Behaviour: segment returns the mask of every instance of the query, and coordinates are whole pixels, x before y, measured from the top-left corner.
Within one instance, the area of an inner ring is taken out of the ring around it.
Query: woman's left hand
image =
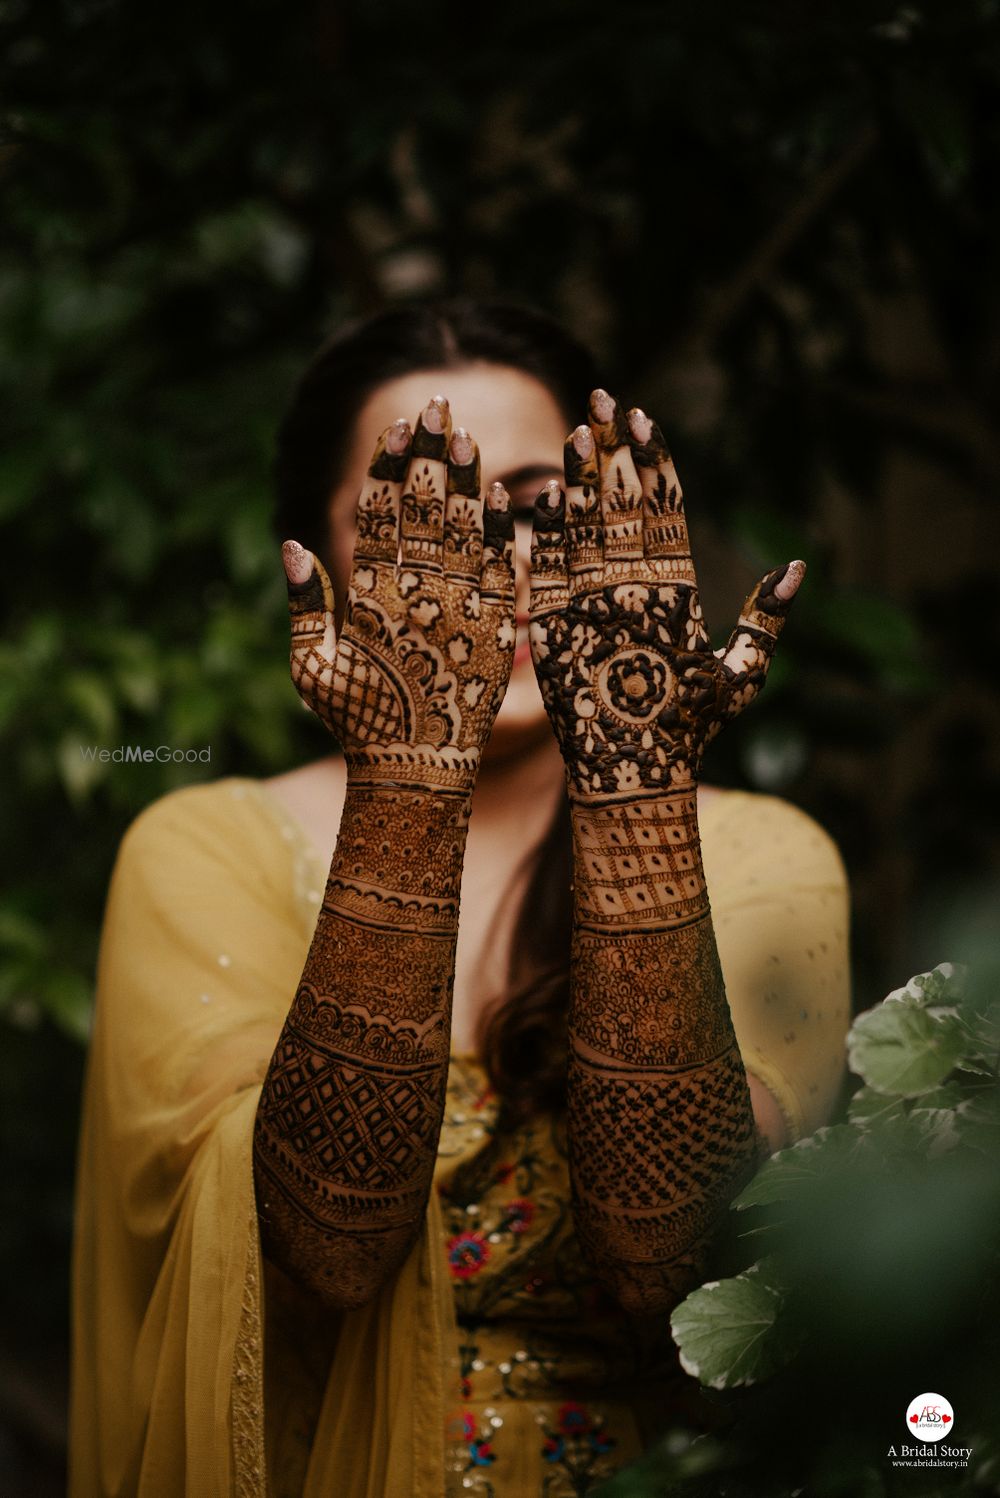
[[[727,720],[742,711],[762,688],[788,609],[806,569],[798,560],[767,574],[748,595],[727,646],[712,653],[699,602],[680,485],[659,429],[641,410],[633,409],[626,418],[611,396],[599,389],[591,395],[589,421],[570,435],[565,448],[565,495],[552,480],[536,501],[531,562],[531,649],[540,688],[568,770],[570,795],[582,799],[604,799],[625,793],[686,788],[696,784],[705,747]]]

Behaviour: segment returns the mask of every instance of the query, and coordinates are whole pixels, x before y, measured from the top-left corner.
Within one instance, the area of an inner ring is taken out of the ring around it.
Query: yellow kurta
[[[230,1498],[433,1498],[471,1492],[513,1498],[578,1494],[632,1460],[667,1412],[671,1355],[666,1325],[640,1337],[587,1273],[573,1234],[562,1125],[547,1117],[507,1134],[496,1131],[496,1102],[476,1058],[453,1054],[435,1184],[421,1236],[399,1276],[365,1309],[329,1313],[261,1256],[253,1191],[252,1132],[262,1082],[307,955],[327,871],[304,832],[258,781],[231,778],[176,791],[145,809],[122,839],[105,914],[79,1149],[74,1247],[70,1456],[72,1498]],[[708,801],[701,820],[704,861],[727,991],[743,1058],[778,1098],[793,1140],[824,1122],[841,1083],[848,1010],[846,881],[837,851],[815,822],[779,799],[726,791]]]

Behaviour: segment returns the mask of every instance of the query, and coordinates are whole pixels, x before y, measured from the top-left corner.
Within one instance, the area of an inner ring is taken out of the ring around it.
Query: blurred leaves
[[[762,1257],[738,1274],[694,1290],[674,1311],[670,1323],[684,1368],[710,1390],[741,1390],[719,1409],[705,1457],[715,1461],[719,1492],[753,1498],[789,1491],[858,1493],[868,1490],[899,1493],[890,1463],[871,1464],[897,1436],[921,1366],[935,1388],[947,1389],[975,1458],[965,1474],[955,1474],[955,1491],[976,1492],[996,1452],[988,1437],[995,1401],[1000,1295],[1000,1054],[983,1063],[1000,1017],[1000,970],[993,952],[970,968],[944,964],[915,978],[854,1021],[847,1043],[851,1068],[865,1083],[851,1101],[847,1119],[774,1154],[731,1205],[752,1223],[742,1242]],[[614,1492],[652,1495],[639,1467]],[[837,1441],[845,1381],[850,1382],[850,1437]],[[693,1498],[704,1489],[679,1474],[675,1498]],[[776,1453],[769,1417],[780,1411],[786,1433]]]

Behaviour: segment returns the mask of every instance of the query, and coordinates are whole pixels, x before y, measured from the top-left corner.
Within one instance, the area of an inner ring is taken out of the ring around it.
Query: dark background
[[[867,1008],[914,972],[959,955],[970,928],[989,922],[998,892],[998,363],[1000,359],[1000,39],[997,3],[607,4],[404,7],[387,3],[127,6],[119,0],[0,0],[0,507],[8,615],[0,656],[6,894],[0,917],[0,1280],[6,1290],[0,1356],[0,1467],[5,1498],[62,1491],[68,1246],[75,1137],[101,907],[117,843],[130,818],[155,795],[199,775],[267,774],[328,750],[288,683],[283,578],[268,522],[272,434],[296,375],[321,337],[347,315],[446,290],[512,296],[554,311],[595,345],[608,387],[659,416],[683,477],[709,625],[724,638],[750,580],[787,557],[805,556],[810,573],[763,701],[711,750],[710,779],[782,794],[814,814],[838,840],[852,877],[856,1007]],[[102,766],[82,759],[79,745],[212,746],[210,767]]]

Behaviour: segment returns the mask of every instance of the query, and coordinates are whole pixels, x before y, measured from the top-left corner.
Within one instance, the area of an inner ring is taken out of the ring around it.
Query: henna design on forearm
[[[348,768],[348,792],[326,890],[301,982],[272,1057],[257,1110],[254,1156],[260,1223],[268,1255],[327,1302],[340,1307],[359,1306],[400,1266],[418,1232],[430,1189],[445,1099],[460,888],[472,788],[481,750],[506,687],[513,650],[513,524],[508,497],[498,485],[490,491],[484,524],[476,445],[461,429],[452,434],[444,403],[432,403],[412,437],[402,422],[382,436],[359,501],[359,529],[343,629],[336,644],[332,589],[318,560],[307,579],[289,582],[293,676],[304,699],[343,743]]]
[[[532,649],[539,683],[566,765],[574,832],[574,930],[569,1024],[568,1137],[576,1224],[585,1253],[628,1310],[637,1312],[669,1310],[700,1273],[719,1218],[761,1149],[726,997],[711,920],[698,833],[696,789],[704,748],[723,724],[743,709],[762,687],[789,603],[774,591],[789,569],[771,572],[749,595],[727,647],[713,654],[700,609],[679,481],[659,430],[639,411],[626,420],[608,395],[594,392],[588,425],[566,442],[566,496],[549,484],[536,503],[532,559]]]
[[[756,1145],[744,1070],[735,1040],[714,939],[700,853],[694,794],[684,791],[665,798],[644,798],[626,805],[574,805],[576,916],[574,935],[569,1077],[571,1159],[581,1241],[632,1308],[661,1306],[682,1296],[703,1256],[716,1221],[748,1171]]]
[[[316,930],[297,994],[272,1058],[258,1110],[255,1149],[262,1231],[275,1257],[338,1304],[358,1304],[401,1263],[423,1216],[444,1106],[460,885],[469,809],[468,795],[361,787],[350,791]]]

